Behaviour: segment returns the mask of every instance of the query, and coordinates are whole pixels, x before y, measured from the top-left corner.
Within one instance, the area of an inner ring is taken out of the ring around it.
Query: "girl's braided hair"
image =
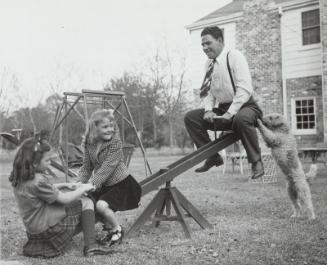
[[[15,156],[13,164],[13,169],[10,175],[9,180],[12,184],[13,187],[16,187],[18,183],[29,180],[34,179],[35,175],[36,168],[39,164],[42,158],[44,153],[50,151],[51,147],[47,140],[48,133],[42,131],[34,137],[26,139],[21,145],[18,150]]]

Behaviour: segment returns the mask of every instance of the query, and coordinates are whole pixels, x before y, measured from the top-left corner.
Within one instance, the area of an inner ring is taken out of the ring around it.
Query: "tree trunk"
[[[143,140],[143,138],[142,138],[144,130],[144,123],[143,112],[142,108],[138,107],[139,122],[139,126],[140,138],[142,142]]]
[[[29,109],[28,107],[30,119],[33,127],[33,133],[35,136],[36,133],[36,129],[37,131],[35,124],[32,114],[30,107]]]
[[[169,139],[170,147],[171,149],[174,145],[173,140],[173,124],[171,115],[168,116],[169,130]]]
[[[155,109],[153,106],[153,117],[152,121],[153,127],[153,136],[154,144],[157,140],[157,130],[156,115]]]

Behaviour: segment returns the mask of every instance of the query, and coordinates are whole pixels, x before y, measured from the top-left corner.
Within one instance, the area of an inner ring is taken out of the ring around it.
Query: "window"
[[[313,98],[302,98],[300,99],[294,99],[293,103],[292,112],[293,128],[297,134],[309,134],[316,133],[316,118],[315,99]]]
[[[307,45],[311,44],[320,43],[320,26],[319,9],[314,9],[316,10],[305,11],[307,12],[302,12],[302,37],[303,45]]]

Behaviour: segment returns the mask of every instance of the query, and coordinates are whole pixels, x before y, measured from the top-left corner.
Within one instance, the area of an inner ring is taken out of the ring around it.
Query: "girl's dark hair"
[[[35,137],[26,139],[21,145],[18,150],[15,156],[13,164],[13,169],[10,175],[9,180],[12,184],[13,187],[16,187],[18,183],[29,180],[34,179],[36,167],[38,166],[42,158],[44,153],[50,151],[51,147],[47,140],[42,138],[42,134]]]
[[[212,27],[207,27],[203,29],[201,33],[201,37],[205,35],[210,35],[217,40],[219,38],[221,38],[223,42],[224,38],[223,39],[223,34],[222,30],[219,27],[215,26],[210,26]]]

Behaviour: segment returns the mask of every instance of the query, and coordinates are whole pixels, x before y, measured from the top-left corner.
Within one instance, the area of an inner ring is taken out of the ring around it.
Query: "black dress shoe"
[[[215,166],[217,167],[223,165],[224,162],[221,156],[219,155],[218,155],[213,158],[210,158],[206,160],[203,166],[196,169],[195,168],[195,172],[200,173],[208,171],[211,167]]]
[[[256,179],[262,177],[264,174],[264,169],[263,164],[261,160],[257,160],[259,161],[252,163],[252,173],[253,173],[251,177],[251,179]]]
[[[113,253],[113,249],[107,246],[103,246],[95,245],[95,246],[88,247],[90,246],[85,246],[83,250],[83,253],[85,257],[91,257],[97,255],[105,255]]]

